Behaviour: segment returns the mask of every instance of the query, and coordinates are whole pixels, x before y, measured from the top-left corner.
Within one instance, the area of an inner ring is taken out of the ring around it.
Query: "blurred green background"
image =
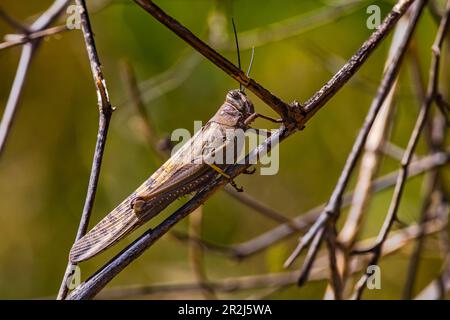
[[[33,61],[9,140],[0,161],[0,298],[32,298],[54,296],[57,292],[67,261],[67,256],[74,239],[84,201],[96,137],[98,116],[95,93],[81,31],[74,30],[44,39]],[[142,83],[175,66],[177,83],[163,93],[144,91],[147,112],[160,137],[181,127],[193,130],[193,120],[207,121],[221,104],[227,91],[237,87],[237,83],[208,61],[196,54],[184,43],[131,1],[89,1],[93,29],[113,105],[117,107],[112,119],[91,226],[105,215],[162,164],[136,127],[136,112],[129,103],[120,64],[125,59],[134,67],[138,81]],[[379,82],[390,41],[389,36],[359,72],[359,80],[353,80],[320,111],[302,132],[294,135],[280,146],[280,172],[273,176],[241,176],[236,181],[246,192],[291,218],[327,200],[341,170]],[[349,58],[372,32],[366,26],[366,7],[371,4],[378,4],[384,17],[395,1],[360,1],[357,5],[345,8],[338,18],[313,25],[288,38],[257,45],[251,77],[286,101],[305,101],[331,77],[330,61]],[[167,0],[156,3],[203,39],[215,43],[221,53],[236,62],[236,53],[223,47],[234,46],[230,18],[234,17],[239,32],[244,32],[299,15],[307,15],[332,6],[328,1],[268,0],[213,1],[209,0]],[[166,235],[110,283],[109,288],[119,285],[192,282],[194,278],[187,245]],[[213,243],[228,245],[248,240],[274,227],[276,223],[247,208],[221,191],[205,204],[202,237]],[[213,253],[206,253],[207,277],[214,279],[283,271],[282,264],[296,244],[296,237],[292,237],[250,258],[237,262]],[[404,148],[414,123],[418,105],[411,88],[409,68],[402,68],[392,141]],[[382,290],[366,290],[365,298],[401,298],[411,246],[407,247],[382,260]],[[15,47],[0,51],[0,112],[4,109],[15,72],[21,48]],[[442,262],[437,238],[431,237],[425,247],[416,289],[421,289],[438,274]],[[400,209],[400,219],[408,223],[417,221],[420,210],[422,177],[408,181]],[[51,4],[52,0],[30,1],[2,0],[1,7],[17,19],[28,23]],[[384,218],[392,192],[391,188],[376,195],[370,205],[363,237],[376,235]],[[423,69],[427,70],[436,25],[427,10],[419,25],[416,38],[420,46]],[[327,282],[312,282],[300,289],[292,286],[270,294],[268,298],[321,299]],[[145,230],[140,229],[117,246],[81,265],[83,280]],[[274,116],[273,112],[249,92],[258,112]],[[386,173],[396,169],[399,164],[386,157],[380,171]],[[248,64],[251,50],[247,48],[241,52],[244,69]],[[15,31],[0,19],[1,36]],[[220,296],[239,298],[248,296],[252,290]],[[176,230],[187,231],[186,219],[176,226]],[[271,127],[265,121],[257,121],[257,127]],[[426,151],[422,139],[417,153]],[[223,17],[223,26],[211,17]]]

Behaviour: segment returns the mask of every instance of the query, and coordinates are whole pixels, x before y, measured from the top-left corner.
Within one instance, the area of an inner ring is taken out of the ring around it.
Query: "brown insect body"
[[[232,141],[227,140],[224,130],[229,129],[247,129],[247,121],[254,113],[253,103],[240,90],[232,90],[227,93],[225,102],[211,119],[146,181],[134,192],[104,218],[91,230],[83,237],[74,244],[70,252],[70,261],[76,263],[90,258],[105,250],[158,214],[176,199],[199,190],[219,174],[214,170],[206,163],[202,162],[198,163],[193,160],[192,156],[197,157],[205,156],[204,152],[212,153],[221,148],[226,148]],[[225,139],[219,141],[210,138],[217,134]]]

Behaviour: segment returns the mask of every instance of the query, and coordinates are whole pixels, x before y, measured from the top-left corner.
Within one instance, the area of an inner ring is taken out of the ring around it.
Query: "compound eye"
[[[238,92],[234,91],[232,93],[232,98],[237,100],[241,100],[240,94]]]

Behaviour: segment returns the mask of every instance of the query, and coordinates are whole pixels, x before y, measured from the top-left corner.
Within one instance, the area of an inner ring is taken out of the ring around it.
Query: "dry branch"
[[[376,96],[372,103],[362,127],[359,132],[336,185],[326,207],[320,215],[315,223],[305,235],[300,239],[297,247],[285,263],[285,267],[289,267],[308,244],[315,239],[319,231],[329,226],[328,221],[332,218],[335,222],[339,216],[342,203],[342,198],[349,181],[366,141],[377,115],[385,100],[391,90],[401,66],[402,61],[413,33],[426,1],[419,0],[412,15],[411,21],[403,39],[385,72]],[[391,13],[397,11],[394,9],[401,5],[412,4],[405,1],[400,1],[382,24],[388,23]],[[318,247],[311,246],[309,251],[318,250]],[[311,257],[316,256],[312,253],[307,254]],[[327,98],[326,90],[323,97]],[[309,270],[302,269],[307,273]],[[302,273],[301,278],[305,277]],[[407,7],[402,9],[406,11]],[[378,30],[382,29],[381,25]]]
[[[216,280],[210,281],[210,286],[218,293],[230,293],[239,291],[268,288],[280,288],[296,284],[299,274],[298,270],[292,272],[274,273]],[[196,283],[164,284],[140,285],[119,287],[115,287],[106,290],[99,294],[97,298],[104,299],[115,299],[135,297],[156,294],[168,294],[173,293],[179,295],[201,292],[202,286]],[[397,231],[391,235],[386,243],[385,249],[383,253],[384,257],[392,254],[402,249],[412,241],[419,235],[419,225],[413,225]],[[327,259],[326,255],[322,255],[318,260],[317,267],[312,268],[311,272],[310,281],[322,281],[328,279],[328,273],[326,269]],[[424,226],[427,235],[438,232],[447,225],[441,219],[435,219],[427,222]],[[359,256],[352,267],[351,273],[359,272],[362,268],[367,259],[363,256]],[[356,244],[357,247],[365,246],[368,241],[373,241],[369,239]]]
[[[391,203],[386,218],[378,236],[375,245],[369,250],[362,250],[367,252],[371,252],[373,255],[369,264],[376,265],[380,259],[383,245],[386,240],[394,222],[397,220],[397,213],[407,177],[409,167],[413,153],[417,145],[420,136],[425,125],[428,114],[436,95],[439,76],[440,53],[444,38],[448,31],[450,22],[450,0],[447,3],[446,11],[442,18],[432,49],[432,55],[427,92],[419,112],[414,129],[409,140],[407,148],[401,163],[401,171],[398,177]],[[355,289],[354,298],[360,299],[364,290],[366,281],[370,274],[365,274],[358,283]]]
[[[96,89],[98,102],[99,114],[99,124],[96,144],[85,202],[78,229],[75,239],[76,242],[86,233],[95,199],[102,161],[110,121],[113,110],[110,101],[105,79],[102,72],[100,60],[96,49],[93,32],[91,27],[87,8],[84,0],[76,0],[81,20],[81,25],[90,64],[92,74]],[[73,271],[74,265],[69,261],[59,290],[58,299],[64,299],[68,291],[67,282]]]
[[[17,109],[22,92],[31,62],[35,52],[42,38],[38,38],[24,42],[24,43],[15,77],[7,102],[0,124],[0,157],[3,152]],[[55,0],[51,6],[28,28],[28,33],[32,34],[36,32],[40,32],[44,30],[56,20],[60,15],[69,2],[69,0]]]

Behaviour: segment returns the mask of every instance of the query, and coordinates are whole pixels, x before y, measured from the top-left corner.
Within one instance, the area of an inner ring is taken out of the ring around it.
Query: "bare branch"
[[[227,185],[224,189],[225,192],[238,201],[243,204],[255,210],[259,213],[268,218],[274,221],[281,223],[286,223],[291,227],[296,230],[302,230],[303,225],[297,225],[295,221],[292,220],[285,215],[270,207],[251,196],[249,194],[237,192],[235,189]]]
[[[238,68],[231,62],[209,46],[176,20],[167,14],[150,0],[136,0],[134,1],[149,13],[156,19],[176,34],[191,46],[233,78],[250,90],[270,106],[285,119],[289,119],[289,105],[287,104],[264,88],[252,79],[248,78],[244,72]]]
[[[407,148],[401,164],[401,171],[398,177],[389,210],[376,242],[372,249],[373,255],[370,264],[375,265],[377,264],[381,255],[383,243],[386,241],[390,230],[397,217],[397,213],[404,187],[410,163],[421,133],[425,125],[428,114],[437,92],[437,87],[439,75],[440,52],[444,38],[449,29],[450,17],[450,0],[447,3],[446,11],[441,21],[432,49],[432,59],[430,69],[430,74],[426,96],[423,102],[413,131],[409,140]],[[365,274],[358,283],[355,289],[354,298],[360,299],[364,290],[366,281],[369,275]]]
[[[393,106],[393,102],[397,87],[398,75],[390,91],[383,102],[367,138],[364,152],[361,158],[360,168],[351,207],[346,220],[338,236],[340,246],[337,251],[338,256],[337,261],[338,274],[334,275],[334,278],[342,277],[342,290],[344,290],[347,280],[349,263],[351,263],[351,257],[349,254],[361,229],[362,219],[371,197],[371,183],[377,174],[382,157],[380,150],[392,145],[386,141],[392,120]],[[398,21],[385,65],[385,70],[389,66],[398,49],[401,48],[402,40],[406,35],[410,21],[411,15],[407,13]],[[326,298],[331,298],[330,285],[325,295]]]
[[[176,238],[180,240],[195,241],[202,243],[207,248],[212,251],[240,260],[253,255],[294,234],[296,229],[287,223],[284,223],[254,238],[239,244],[236,244],[230,247],[226,247],[208,242],[200,239],[191,239],[188,235],[176,232]],[[411,163],[408,173],[408,178],[412,178],[441,166],[449,163],[450,159],[450,153],[438,152]],[[322,204],[305,212],[292,219],[296,226],[303,231],[315,221],[323,209],[326,204]],[[386,189],[395,185],[399,170],[380,177],[372,182],[370,188],[372,193],[376,193]],[[349,192],[344,195],[342,204],[342,208],[349,206],[352,202],[354,196],[354,192]]]
[[[57,26],[48,28],[34,32],[32,32],[22,35],[14,35],[14,39],[11,39],[0,44],[0,51],[4,49],[10,48],[19,45],[24,44],[31,41],[60,33],[69,29],[64,25]]]
[[[423,201],[420,214],[420,222],[424,222],[430,219],[435,213],[439,214],[440,206],[447,201],[444,188],[443,177],[441,170],[435,168],[426,175],[423,185]],[[427,118],[425,126],[425,136],[430,152],[436,152],[444,149],[445,145],[446,125],[448,125],[448,120],[444,112],[440,113],[436,112],[433,119]],[[422,234],[416,240],[409,262],[408,271],[403,294],[403,299],[412,299],[418,271],[419,267],[419,262],[426,239],[421,229]],[[450,75],[450,73],[444,74],[448,67],[450,60],[450,53],[447,49],[447,54],[441,60],[444,73],[440,78],[444,89],[447,84],[446,75]],[[444,99],[443,95],[439,92],[436,92],[436,103],[439,108],[439,100]],[[420,64],[414,64],[414,69],[417,74],[422,75]],[[445,242],[443,250],[444,256],[448,254],[447,244]],[[446,242],[448,239],[446,232],[441,232],[444,241]],[[420,97],[420,102],[424,101],[426,93],[422,93]],[[416,58],[418,61],[418,56],[416,52]],[[425,92],[426,88],[421,91]]]
[[[356,165],[358,158],[362,151],[368,135],[379,111],[385,99],[391,90],[400,68],[401,63],[426,1],[419,0],[419,5],[416,6],[404,38],[398,48],[398,50],[386,70],[376,96],[372,103],[363,125],[359,132],[336,185],[326,207],[310,230],[301,238],[297,247],[285,263],[285,267],[289,267],[296,258],[311,241],[320,229],[324,228],[328,219],[333,216],[336,220],[339,215],[343,196],[351,175]],[[382,24],[388,24],[395,12],[401,8],[405,11],[408,6],[404,7],[409,2],[405,1],[400,1]],[[322,100],[328,98],[328,83],[323,90],[321,98],[312,97],[310,100],[320,104]],[[305,106],[305,110],[309,111],[308,114],[313,113],[317,107],[309,108]],[[377,32],[383,29],[381,25]],[[336,74],[329,83],[337,76]],[[370,42],[367,46],[371,46]]]
[[[39,44],[41,37],[33,41],[27,42],[23,47],[19,63],[14,80],[2,118],[0,124],[0,156],[3,152],[17,108],[27,75],[30,64],[35,51]],[[51,6],[29,27],[29,32],[32,33],[44,30],[60,15],[70,0],[55,0]]]
[[[88,12],[84,0],[76,0],[81,19],[81,24],[91,69],[97,93],[99,113],[99,124],[97,138],[93,160],[89,182],[86,198],[75,241],[79,240],[82,236],[86,233],[95,199],[100,172],[107,135],[110,121],[113,110],[110,101],[105,79],[101,70],[101,65],[95,45],[94,36],[90,23]],[[68,292],[67,283],[73,269],[74,265],[69,262],[59,290],[58,299],[64,299]]]
[[[194,241],[190,243],[190,258],[195,277],[197,282],[202,289],[202,294],[205,299],[217,299],[214,288],[212,287],[208,278],[206,272],[204,257],[204,249],[202,245],[198,242]],[[200,238],[201,234],[203,217],[203,211],[200,205],[189,217],[189,234],[194,237]]]
[[[217,280],[211,281],[210,286],[218,293],[230,293],[254,289],[273,288],[277,289],[296,284],[299,275],[298,270],[293,272],[273,273],[268,274],[247,276]],[[102,299],[118,299],[128,297],[133,297],[156,294],[172,293],[181,294],[191,294],[202,290],[202,286],[196,283],[139,285],[132,286],[116,287],[105,290],[97,296]],[[413,225],[397,231],[391,235],[386,243],[383,256],[391,255],[407,245],[419,235],[419,225]],[[310,277],[310,281],[319,281],[328,279],[328,273],[325,266],[327,258],[325,255],[317,258],[317,267],[312,268]],[[427,234],[433,234],[445,228],[445,223],[438,219],[427,221],[425,228]],[[355,273],[361,270],[367,258],[363,256],[358,256],[350,273]],[[357,244],[357,246],[365,246],[368,241],[373,241],[373,239],[369,239]]]

